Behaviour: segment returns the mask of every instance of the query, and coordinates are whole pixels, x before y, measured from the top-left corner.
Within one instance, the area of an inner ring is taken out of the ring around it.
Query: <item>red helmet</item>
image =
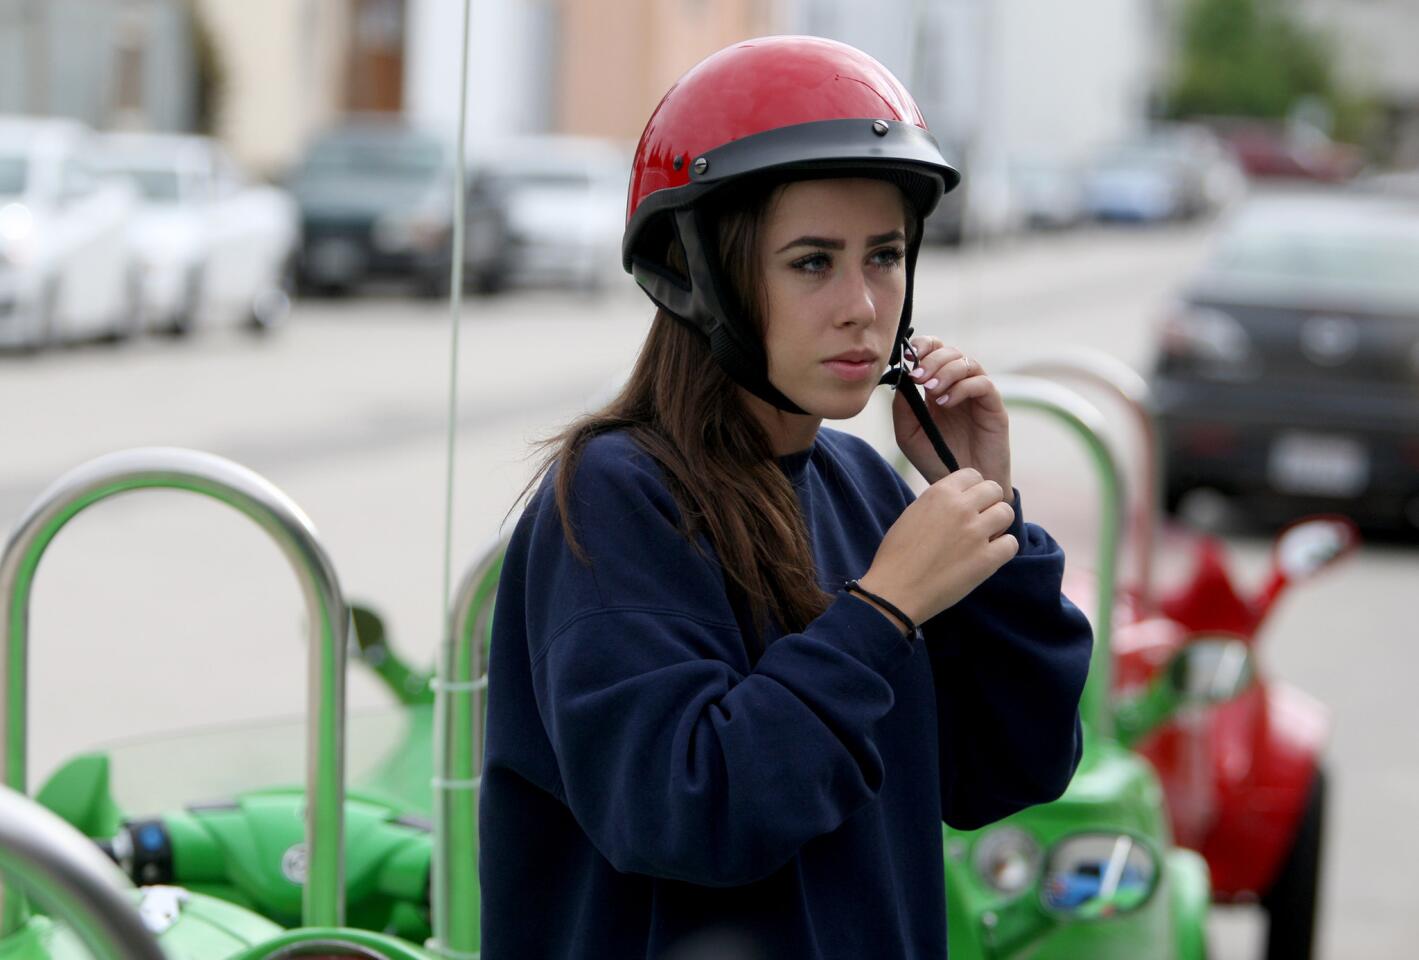
[[[961,178],[944,159],[911,95],[883,65],[852,46],[816,37],[780,36],[746,41],[718,51],[690,70],[664,95],[641,136],[632,166],[622,262],[654,302],[707,337],[713,354],[732,379],[782,410],[804,412],[768,382],[766,357],[756,332],[721,300],[717,247],[700,213],[713,205],[716,190],[749,177],[785,180],[846,176],[885,178],[899,186],[921,220]],[[912,278],[921,230],[907,250],[907,299],[899,325],[894,363],[909,329]],[[670,238],[678,237],[685,251],[690,277],[683,277],[663,262]]]

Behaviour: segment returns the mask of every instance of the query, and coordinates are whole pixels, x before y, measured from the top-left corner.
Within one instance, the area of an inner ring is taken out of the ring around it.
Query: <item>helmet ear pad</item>
[[[685,255],[688,276],[681,275],[665,263],[635,253],[632,258],[632,274],[654,303],[706,338],[712,356],[730,378],[769,404],[790,413],[807,413],[770,383],[767,368],[767,358],[759,331],[749,322],[746,307],[725,274],[716,227],[696,203],[674,210],[668,221]]]

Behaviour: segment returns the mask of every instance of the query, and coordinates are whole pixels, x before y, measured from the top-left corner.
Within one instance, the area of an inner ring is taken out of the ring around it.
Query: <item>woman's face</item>
[[[906,294],[905,249],[906,214],[903,196],[894,185],[874,179],[832,179],[792,182],[779,191],[766,212],[759,234],[759,265],[763,280],[765,341],[771,382],[805,411],[819,418],[844,419],[862,411],[888,362]]]

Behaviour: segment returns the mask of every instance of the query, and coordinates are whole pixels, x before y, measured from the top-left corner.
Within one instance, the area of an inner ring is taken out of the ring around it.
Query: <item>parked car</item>
[[[1299,123],[1283,125],[1261,121],[1222,119],[1213,124],[1235,155],[1247,174],[1252,177],[1318,181],[1329,183],[1344,182],[1359,173],[1364,164],[1363,152],[1354,145],[1337,142],[1315,127]]]
[[[346,292],[371,277],[391,277],[412,281],[421,293],[435,295],[447,292],[451,253],[454,161],[452,152],[442,139],[392,120],[356,119],[317,138],[287,182],[300,207],[303,241],[297,269],[302,288]]]
[[[1025,226],[1040,229],[1064,229],[1075,225],[1085,218],[1083,178],[1079,170],[1065,162],[1053,162],[1041,159],[1018,159],[1010,165],[1010,178],[1013,201]]]
[[[1191,218],[1202,212],[1204,203],[1200,186],[1190,174],[1186,162],[1171,145],[1157,140],[1143,140],[1118,146],[1105,153],[1089,170],[1084,183],[1085,205],[1091,217],[1105,221],[1158,222]]]
[[[137,295],[123,241],[137,202],[132,187],[98,177],[90,163],[93,152],[92,133],[83,125],[69,120],[0,117],[0,346],[33,349],[53,343],[86,338],[122,338],[134,332],[138,320]]]
[[[102,137],[93,163],[100,170],[132,180],[143,200],[128,237],[140,280],[144,324],[148,329],[180,334],[209,323],[240,323],[261,332],[284,320],[289,308],[289,288],[299,233],[298,213],[293,200],[281,189],[249,181],[222,147],[210,138],[186,135],[112,134]]]
[[[923,241],[928,244],[943,244],[954,245],[993,242],[1018,232],[1026,224],[1027,212],[1016,203],[1014,173],[1003,163],[982,159],[970,163],[962,169],[963,177],[960,184],[944,196],[923,225]],[[954,157],[960,154],[947,149],[947,157]]]
[[[619,272],[620,241],[624,226],[626,184],[629,172],[629,157],[613,143],[588,138],[545,136],[508,141],[489,151],[476,162],[470,189],[467,267],[476,288],[491,289],[505,285],[566,285],[595,290]]]
[[[1213,258],[1187,286],[1163,325],[1153,376],[1165,466],[1166,504],[1174,511],[1189,492],[1202,487],[1243,498],[1283,519],[1309,512],[1341,512],[1364,524],[1419,526],[1419,281],[1419,211],[1383,197],[1340,194],[1290,194],[1251,201],[1224,231]]]

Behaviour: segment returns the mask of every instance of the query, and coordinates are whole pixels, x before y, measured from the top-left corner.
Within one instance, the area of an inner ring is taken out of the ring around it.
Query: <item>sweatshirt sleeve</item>
[[[574,479],[576,534],[592,560],[589,568],[570,555],[549,497],[536,520],[529,560],[528,640],[536,705],[556,757],[563,800],[602,855],[618,870],[708,885],[737,885],[765,877],[788,861],[805,842],[834,830],[878,792],[884,773],[873,730],[895,702],[891,674],[912,655],[912,645],[869,605],[844,594],[802,632],[781,636],[752,666],[728,601],[720,568],[703,542],[698,549],[678,528],[678,513],[653,464],[608,444],[591,444]]]
[[[1023,522],[1018,490],[1012,532],[1020,543],[1019,554],[961,601],[923,625],[937,688],[943,821],[959,829],[975,829],[1031,805],[1054,800],[1065,790],[1081,756],[1082,740],[1078,708],[1090,661],[1093,634],[1086,618],[1061,592],[1064,552],[1043,528]]]

